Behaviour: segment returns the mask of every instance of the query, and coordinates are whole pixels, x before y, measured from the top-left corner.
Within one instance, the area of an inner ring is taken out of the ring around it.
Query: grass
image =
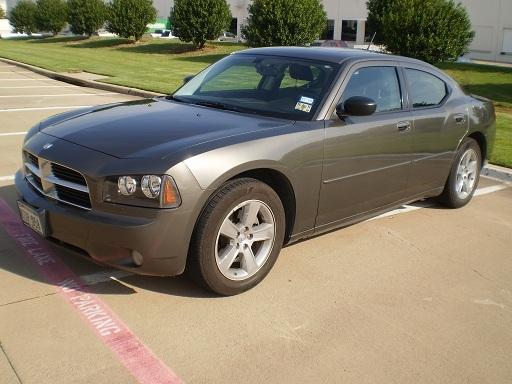
[[[201,51],[193,51],[192,46],[175,40],[151,39],[134,44],[125,39],[115,38],[103,38],[62,37],[58,38],[13,40],[0,40],[0,56],[27,63],[59,72],[77,72],[84,71],[108,76],[105,82],[164,93],[170,93],[181,85],[184,76],[197,73],[208,65],[233,52],[245,48],[242,44],[220,43],[211,42]],[[456,63],[443,63],[438,66],[453,77],[469,92],[492,99],[497,107],[497,134],[494,154],[490,159],[492,163],[512,167],[512,68],[485,65]]]
[[[85,71],[110,77],[101,81],[163,93],[170,93],[182,84],[183,77],[190,74],[195,74],[207,66],[234,51],[244,49],[244,45],[227,43],[211,43],[205,48],[199,51],[193,51],[192,45],[173,40],[157,39],[151,39],[135,44],[126,39],[114,38],[95,38],[87,39],[80,37],[63,37],[59,38],[12,40],[0,40],[0,56],[59,72],[72,72]]]

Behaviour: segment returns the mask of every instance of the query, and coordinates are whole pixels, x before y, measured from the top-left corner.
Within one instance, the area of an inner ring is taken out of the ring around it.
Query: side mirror
[[[183,84],[185,84],[189,82],[194,76],[195,75],[189,75],[185,76],[183,80]]]
[[[340,102],[336,107],[336,111],[337,115],[341,118],[344,116],[368,116],[373,114],[376,110],[377,106],[376,102],[372,99],[367,97],[361,96],[353,96],[348,99],[344,102]]]

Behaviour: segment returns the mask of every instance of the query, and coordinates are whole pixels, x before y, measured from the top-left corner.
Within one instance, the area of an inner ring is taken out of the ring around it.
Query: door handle
[[[411,129],[411,123],[408,121],[405,121],[397,123],[397,128],[399,132],[404,133],[409,132]]]
[[[462,124],[465,123],[466,119],[465,120],[465,115],[463,114],[458,114],[453,118],[455,118],[455,122],[458,124]]]

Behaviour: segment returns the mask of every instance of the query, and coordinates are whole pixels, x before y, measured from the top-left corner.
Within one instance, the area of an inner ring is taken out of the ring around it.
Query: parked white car
[[[243,39],[234,34],[230,32],[224,32],[218,37],[217,41],[222,42],[243,42]]]

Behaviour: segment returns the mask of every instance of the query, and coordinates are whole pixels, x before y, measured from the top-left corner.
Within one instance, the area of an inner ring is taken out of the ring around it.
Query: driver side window
[[[344,102],[351,97],[356,96],[363,96],[373,99],[377,105],[376,113],[383,112],[398,111],[402,109],[401,93],[397,73],[395,67],[389,67],[385,66],[381,67],[369,67],[361,68],[353,73],[342,95],[341,101]]]

